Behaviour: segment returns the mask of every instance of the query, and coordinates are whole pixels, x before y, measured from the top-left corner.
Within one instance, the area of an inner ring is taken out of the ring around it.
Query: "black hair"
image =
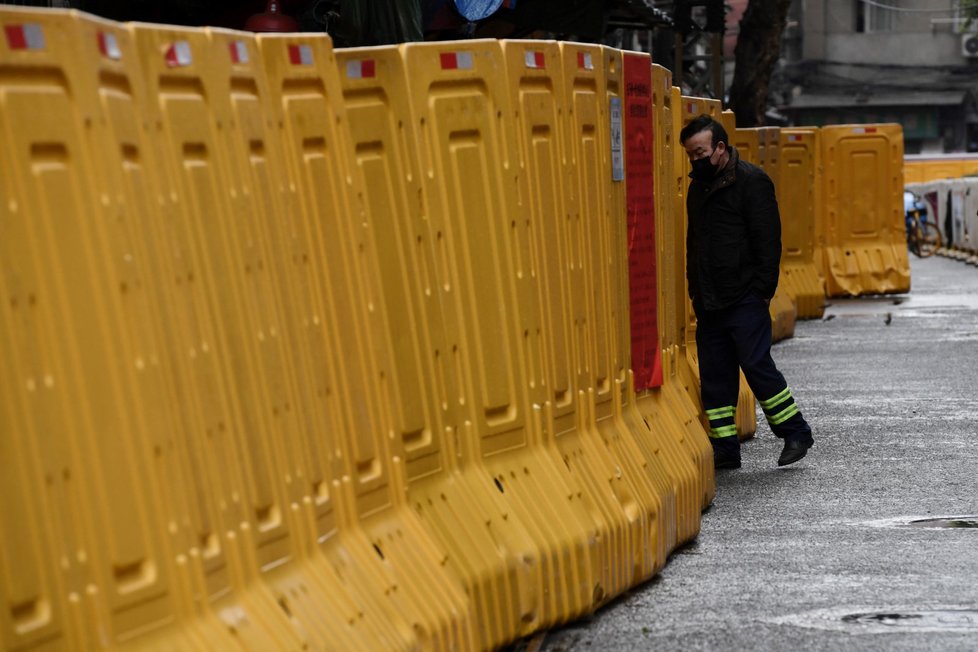
[[[705,130],[710,130],[712,133],[712,147],[716,147],[719,142],[723,142],[725,146],[729,147],[728,135],[722,124],[706,114],[702,114],[688,122],[680,132],[680,143],[684,144],[687,139]]]

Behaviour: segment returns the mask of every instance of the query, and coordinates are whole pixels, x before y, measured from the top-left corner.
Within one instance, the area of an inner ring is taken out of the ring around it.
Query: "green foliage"
[[[967,30],[973,27],[978,21],[978,0],[960,0],[959,6],[966,20],[964,28]]]

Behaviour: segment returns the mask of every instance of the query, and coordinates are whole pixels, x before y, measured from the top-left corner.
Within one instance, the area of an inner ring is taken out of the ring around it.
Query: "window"
[[[898,21],[899,11],[893,11],[901,5],[901,0],[855,0],[855,31],[861,33],[885,32],[894,30]]]

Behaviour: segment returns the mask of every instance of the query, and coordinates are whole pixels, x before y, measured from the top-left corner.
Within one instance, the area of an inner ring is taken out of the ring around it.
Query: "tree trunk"
[[[740,23],[740,32],[735,49],[735,70],[729,93],[729,108],[734,111],[738,128],[764,126],[771,74],[780,55],[782,33],[791,0],[750,0]]]

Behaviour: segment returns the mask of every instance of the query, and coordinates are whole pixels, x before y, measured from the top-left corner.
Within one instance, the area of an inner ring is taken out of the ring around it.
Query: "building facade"
[[[968,24],[956,0],[793,0],[783,51],[782,66],[778,72],[774,102],[790,124],[813,125],[848,123],[896,122],[903,124],[907,154],[978,151],[978,24]]]

